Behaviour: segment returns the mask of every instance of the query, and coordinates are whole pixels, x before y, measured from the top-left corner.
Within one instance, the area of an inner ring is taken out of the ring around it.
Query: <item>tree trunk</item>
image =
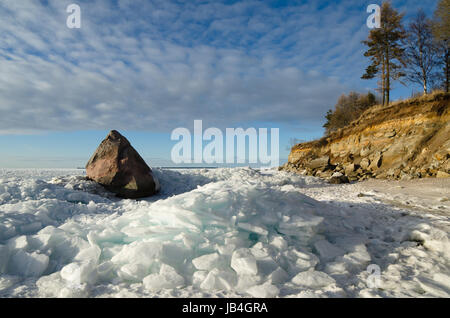
[[[385,66],[384,57],[383,60],[382,67],[381,84],[382,102],[383,107],[385,104],[386,91],[385,90],[386,85],[385,84]]]
[[[421,69],[422,75],[423,90],[423,94],[426,95],[428,94],[427,83],[428,83],[427,74],[425,68],[423,54],[423,49],[422,45],[419,45],[419,49],[420,59],[419,64]],[[420,42],[422,43],[422,39]]]
[[[450,68],[449,61],[449,52],[450,50],[447,48],[445,56],[446,60],[445,69],[446,77],[445,90],[448,94],[449,90],[449,66]]]
[[[386,88],[385,86],[386,94],[386,105],[389,105],[390,101],[390,88],[391,90],[390,83],[390,66],[389,51],[389,47],[387,47],[386,50]]]

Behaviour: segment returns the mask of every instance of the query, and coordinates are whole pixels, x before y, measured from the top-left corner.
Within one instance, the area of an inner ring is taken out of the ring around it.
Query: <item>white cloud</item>
[[[315,1],[298,6],[275,9],[259,1],[249,1],[227,5],[214,2],[202,2],[187,1],[182,4],[165,1],[119,1],[117,7],[108,1],[79,1],[82,11],[82,27],[79,31],[65,27],[66,7],[71,1],[49,0],[46,6],[35,0],[8,0],[0,3],[0,33],[3,37],[0,43],[0,133],[10,132],[101,129],[170,130],[176,127],[190,125],[194,119],[203,119],[206,125],[229,126],[236,122],[262,121],[283,122],[320,120],[334,102],[337,96],[354,84],[346,81],[364,68],[364,60],[361,56],[360,40],[365,37],[365,8],[356,0],[343,6],[331,5],[319,10]]]

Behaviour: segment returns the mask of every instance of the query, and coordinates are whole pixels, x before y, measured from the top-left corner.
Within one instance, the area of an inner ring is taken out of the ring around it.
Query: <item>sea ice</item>
[[[274,170],[257,170],[248,168],[181,170],[155,169],[154,173],[161,183],[161,192],[151,198],[140,200],[121,200],[110,195],[106,190],[83,177],[80,170],[0,170],[0,297],[21,296],[66,297],[166,296],[201,297],[209,296],[240,297],[284,297],[363,296],[406,297],[450,296],[449,242],[450,220],[446,210],[441,209],[436,213],[416,212],[383,203],[382,192],[372,192],[359,183],[345,185],[330,185],[318,179]],[[367,267],[370,263],[381,267],[381,289],[369,289]],[[362,192],[369,195],[357,197]]]
[[[297,285],[315,289],[325,287],[335,283],[335,280],[324,272],[316,271],[307,271],[297,274],[292,280],[292,282]]]

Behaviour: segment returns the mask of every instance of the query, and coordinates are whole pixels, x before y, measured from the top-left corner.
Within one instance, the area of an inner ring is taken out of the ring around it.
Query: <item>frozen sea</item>
[[[249,168],[221,168],[179,170],[153,169],[163,188],[158,195],[142,200],[123,200],[116,198],[94,183],[85,179],[83,170],[0,169],[0,297],[450,297],[450,180],[420,180],[400,182],[374,180],[346,185],[330,185],[319,179],[273,170],[257,170]]]

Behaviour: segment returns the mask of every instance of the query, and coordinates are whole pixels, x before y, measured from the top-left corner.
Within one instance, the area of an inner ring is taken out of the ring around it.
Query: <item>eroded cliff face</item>
[[[288,162],[279,169],[305,173],[326,178],[343,175],[351,181],[374,177],[378,178],[399,179],[429,177],[450,177],[450,94],[439,93],[431,96],[417,98],[395,103],[387,107],[377,106],[366,111],[358,120],[322,139],[294,146],[291,150]]]

